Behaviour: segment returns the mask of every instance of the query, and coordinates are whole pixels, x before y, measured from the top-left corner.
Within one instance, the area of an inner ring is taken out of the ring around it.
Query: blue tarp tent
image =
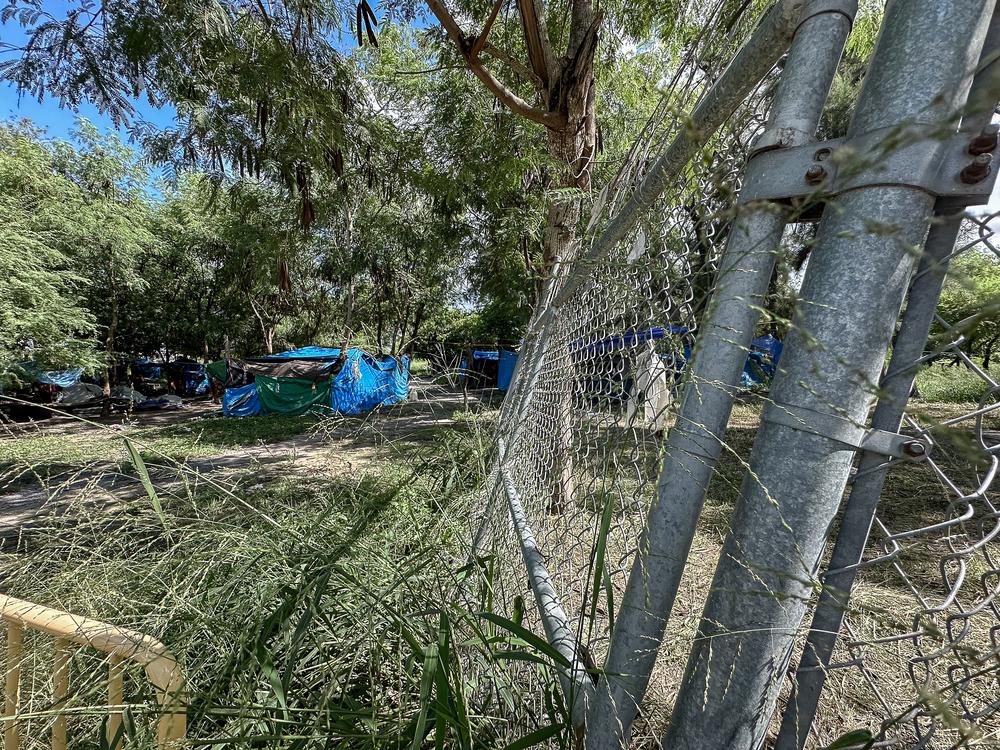
[[[38,383],[56,386],[63,388],[67,388],[80,382],[82,371],[79,367],[71,370],[37,372],[35,378]]]
[[[497,382],[498,389],[505,392],[509,389],[518,356],[515,352],[504,350],[499,351],[499,360]]]
[[[227,389],[223,398],[223,412],[228,416],[245,416],[270,413],[301,413],[311,407],[321,405],[315,398],[323,396],[323,407],[342,414],[362,414],[380,405],[402,402],[408,397],[409,361],[407,357],[376,357],[360,349],[352,348],[348,350],[342,367],[336,369],[340,355],[340,349],[311,346],[253,360],[257,381],[246,386]],[[329,363],[332,373],[314,381],[282,376],[270,377],[259,372],[270,363],[278,364],[290,361],[302,361],[322,364]]]
[[[253,382],[243,387],[226,389],[222,397],[223,413],[227,416],[240,417],[258,415],[264,413],[263,408],[257,396],[256,386]]]
[[[40,366],[33,362],[23,362],[18,366],[24,375],[35,383],[63,388],[67,388],[79,383],[83,372],[82,368],[77,368],[60,371],[43,371]]]

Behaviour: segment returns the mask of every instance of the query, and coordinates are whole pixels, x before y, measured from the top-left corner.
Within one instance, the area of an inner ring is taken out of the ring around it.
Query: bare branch
[[[544,91],[545,87],[544,81],[540,78],[529,68],[506,52],[496,47],[491,43],[487,42],[483,47],[483,51],[492,57],[508,66],[514,73],[523,77],[531,81],[540,91]]]
[[[475,60],[479,58],[499,11],[506,0],[495,0],[493,7],[481,33],[475,40],[470,53],[470,57]]]
[[[566,118],[559,113],[546,111],[533,107],[498,80],[480,61],[470,57],[471,43],[441,0],[426,0],[428,7],[442,25],[448,35],[458,47],[469,68],[472,72],[502,104],[516,114],[555,130],[563,129],[566,125]]]
[[[548,37],[545,16],[544,6],[534,0],[517,0],[518,7],[530,63],[537,76],[542,79],[546,87],[556,76],[555,61]]]

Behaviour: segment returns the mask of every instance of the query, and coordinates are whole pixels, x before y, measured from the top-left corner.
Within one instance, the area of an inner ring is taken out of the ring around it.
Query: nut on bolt
[[[807,184],[814,185],[820,184],[827,177],[827,171],[821,164],[812,164],[807,170],[805,174],[805,180]]]
[[[1000,123],[991,123],[983,128],[979,135],[975,136],[970,142],[967,150],[970,155],[976,156],[994,151],[998,145],[998,138],[1000,138]]]
[[[990,174],[990,167],[992,160],[992,154],[988,153],[983,153],[976,156],[972,161],[964,167],[960,174],[960,180],[966,184],[975,184],[981,182]]]
[[[911,440],[904,443],[901,447],[903,453],[907,456],[913,458],[917,458],[925,456],[927,452],[927,447],[922,441],[916,440]]]

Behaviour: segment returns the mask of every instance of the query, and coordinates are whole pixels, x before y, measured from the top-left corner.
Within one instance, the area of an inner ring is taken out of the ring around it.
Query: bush
[[[936,363],[922,369],[915,378],[920,398],[928,402],[978,402],[986,392],[989,386],[981,377],[962,365],[954,366]],[[994,378],[1000,377],[1000,367],[992,369],[991,374]]]

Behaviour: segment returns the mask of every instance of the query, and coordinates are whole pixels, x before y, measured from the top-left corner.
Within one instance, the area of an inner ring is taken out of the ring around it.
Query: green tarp
[[[208,364],[205,368],[209,375],[220,383],[226,384],[227,380],[227,362],[223,359]]]
[[[258,375],[255,380],[257,396],[267,412],[294,415],[301,415],[313,410],[325,412],[330,412],[331,382],[330,378],[320,381],[286,377],[276,378]]]

